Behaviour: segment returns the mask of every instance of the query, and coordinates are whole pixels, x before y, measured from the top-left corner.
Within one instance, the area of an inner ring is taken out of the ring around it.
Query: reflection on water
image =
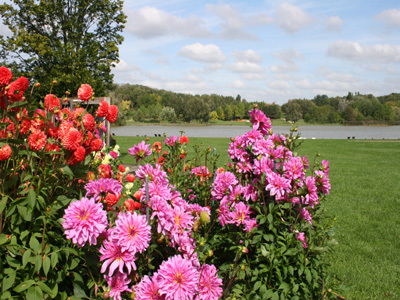
[[[251,129],[251,127],[243,126],[224,126],[220,125],[202,126],[173,126],[149,125],[147,126],[132,126],[112,127],[111,132],[118,136],[148,136],[163,135],[164,133],[168,136],[179,136],[182,129],[187,137],[227,137],[225,138],[235,137],[243,134]],[[317,126],[307,126],[299,127],[299,131],[302,137],[306,138],[327,139],[345,139],[349,138],[362,139],[400,139],[400,126]],[[276,133],[289,134],[290,126],[273,126],[272,130]]]

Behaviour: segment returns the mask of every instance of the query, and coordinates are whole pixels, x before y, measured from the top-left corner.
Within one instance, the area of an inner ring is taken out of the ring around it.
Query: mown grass
[[[327,257],[331,263],[331,274],[337,276],[347,288],[340,294],[347,299],[400,299],[400,179],[400,141],[376,140],[305,140],[297,152],[301,155],[307,155],[311,164],[316,153],[321,153],[320,160],[325,159],[330,161],[331,194],[323,204],[330,215],[335,217],[336,237],[338,244]],[[190,138],[190,145],[201,143],[205,146],[212,145],[221,155],[217,165],[222,165],[229,161],[226,152],[230,141],[226,138]],[[127,153],[127,149],[143,139],[138,137],[117,137],[117,142],[121,146],[122,160],[126,163],[134,163],[133,159]],[[150,138],[149,143],[154,142],[158,138]]]

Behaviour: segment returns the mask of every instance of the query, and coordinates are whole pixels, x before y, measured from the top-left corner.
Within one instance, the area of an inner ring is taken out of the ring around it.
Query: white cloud
[[[276,90],[287,90],[291,88],[290,84],[286,81],[272,81],[267,83],[268,88]]]
[[[200,43],[194,43],[196,44],[187,45],[181,48],[179,55],[189,58],[193,60],[209,63],[221,63],[227,59],[218,46],[214,44],[210,44],[204,45]]]
[[[282,73],[295,72],[300,70],[300,68],[294,63],[287,63],[285,64],[281,64],[275,65],[270,67],[271,72],[276,73]]]
[[[390,9],[383,11],[374,17],[376,19],[382,22],[391,28],[396,28],[400,29],[400,10],[398,9]]]
[[[236,59],[236,61],[248,62],[255,63],[259,63],[263,60],[261,55],[257,54],[254,50],[249,49],[245,51],[235,50],[232,52],[232,56]]]
[[[282,2],[277,8],[275,14],[275,20],[279,27],[287,33],[292,34],[306,26],[311,22],[311,18],[307,12],[300,8],[286,2]]]
[[[285,62],[290,63],[294,62],[294,60],[299,59],[303,59],[303,55],[300,51],[289,48],[290,49],[286,49],[280,52],[276,52],[272,53],[272,55],[281,60]]]
[[[294,82],[295,86],[301,89],[308,89],[312,87],[311,82],[307,79],[301,79],[299,80],[298,80]]]
[[[331,16],[325,18],[325,26],[327,30],[331,31],[340,32],[342,28],[343,24],[343,22],[341,18],[337,16]]]
[[[181,35],[187,37],[208,37],[212,35],[204,26],[203,22],[197,16],[191,16],[186,18],[182,18],[174,16],[156,8],[147,6],[137,10],[127,10],[126,13],[128,18],[125,30],[129,33],[143,39],[149,39],[167,35]]]
[[[237,11],[227,4],[220,4],[216,5],[212,4],[206,4],[206,9],[222,19],[222,23],[219,25],[221,29],[219,36],[222,38],[233,40],[235,39],[239,39],[256,40],[257,38],[254,34],[244,29],[246,25],[246,21],[244,17]]]
[[[345,82],[355,82],[359,80],[356,78],[351,74],[345,73],[341,73],[337,72],[324,68],[321,69],[321,70],[324,77],[330,80],[330,81]]]
[[[113,70],[114,70],[114,74],[116,72],[122,72],[137,71],[141,69],[136,65],[127,63],[125,60],[121,59],[120,60],[118,64],[117,64]]]
[[[235,72],[242,73],[260,73],[264,71],[262,67],[256,63],[252,62],[240,61],[238,61],[229,66],[229,69]]]
[[[270,67],[271,72],[276,73],[282,73],[295,72],[301,70],[298,66],[294,61],[296,60],[303,59],[303,54],[299,51],[290,48],[279,52],[275,52],[271,54],[281,60],[285,62],[284,64],[275,65]]]
[[[371,63],[400,63],[400,45],[380,44],[361,46],[358,42],[344,41],[337,41],[329,46],[328,50],[326,52],[328,56],[335,57],[341,59],[353,61],[359,61]]]
[[[240,80],[235,80],[233,83],[232,87],[238,89],[242,89],[246,88],[246,85]]]

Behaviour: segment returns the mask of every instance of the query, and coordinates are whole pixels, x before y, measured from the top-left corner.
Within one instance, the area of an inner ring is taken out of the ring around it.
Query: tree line
[[[238,95],[236,97],[213,94],[193,95],[161,90],[139,85],[125,84],[121,85],[115,85],[110,94],[113,100],[120,108],[122,125],[128,118],[138,122],[149,121],[175,122],[179,121],[197,123],[205,123],[218,120],[228,121],[249,118],[248,111],[252,109],[255,104],[271,119],[284,118],[288,121],[296,122],[301,119],[308,123],[320,123],[365,124],[384,123],[395,124],[400,122],[400,94],[393,93],[389,95],[377,97],[370,95],[363,95],[359,93],[349,93],[344,97],[329,97],[325,95],[318,95],[311,99],[292,99],[280,106],[274,102],[268,103],[260,101],[250,102]]]

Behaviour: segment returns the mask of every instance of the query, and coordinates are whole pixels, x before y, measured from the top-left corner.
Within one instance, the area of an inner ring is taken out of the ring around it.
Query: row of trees
[[[348,93],[347,97],[329,97],[325,95],[318,95],[311,100],[299,99],[290,100],[281,107],[282,111],[288,120],[295,121],[303,118],[305,122],[312,123],[334,123],[357,124],[390,123],[395,123],[400,122],[400,94],[392,94],[384,96],[376,97],[370,94],[366,95]]]
[[[178,121],[193,122],[206,122],[218,120],[235,120],[248,118],[248,111],[252,109],[255,103],[270,119],[286,118],[286,120],[295,122],[301,119],[309,123],[353,123],[400,122],[400,94],[394,94],[378,97],[371,95],[365,95],[348,93],[347,97],[329,97],[325,95],[318,95],[312,99],[292,99],[281,106],[275,103],[255,102],[249,102],[238,94],[237,98],[213,94],[209,95],[192,95],[154,89],[139,85],[123,84],[125,85],[115,85],[111,96],[119,105],[123,117],[137,121],[142,121],[146,120],[174,122]]]

